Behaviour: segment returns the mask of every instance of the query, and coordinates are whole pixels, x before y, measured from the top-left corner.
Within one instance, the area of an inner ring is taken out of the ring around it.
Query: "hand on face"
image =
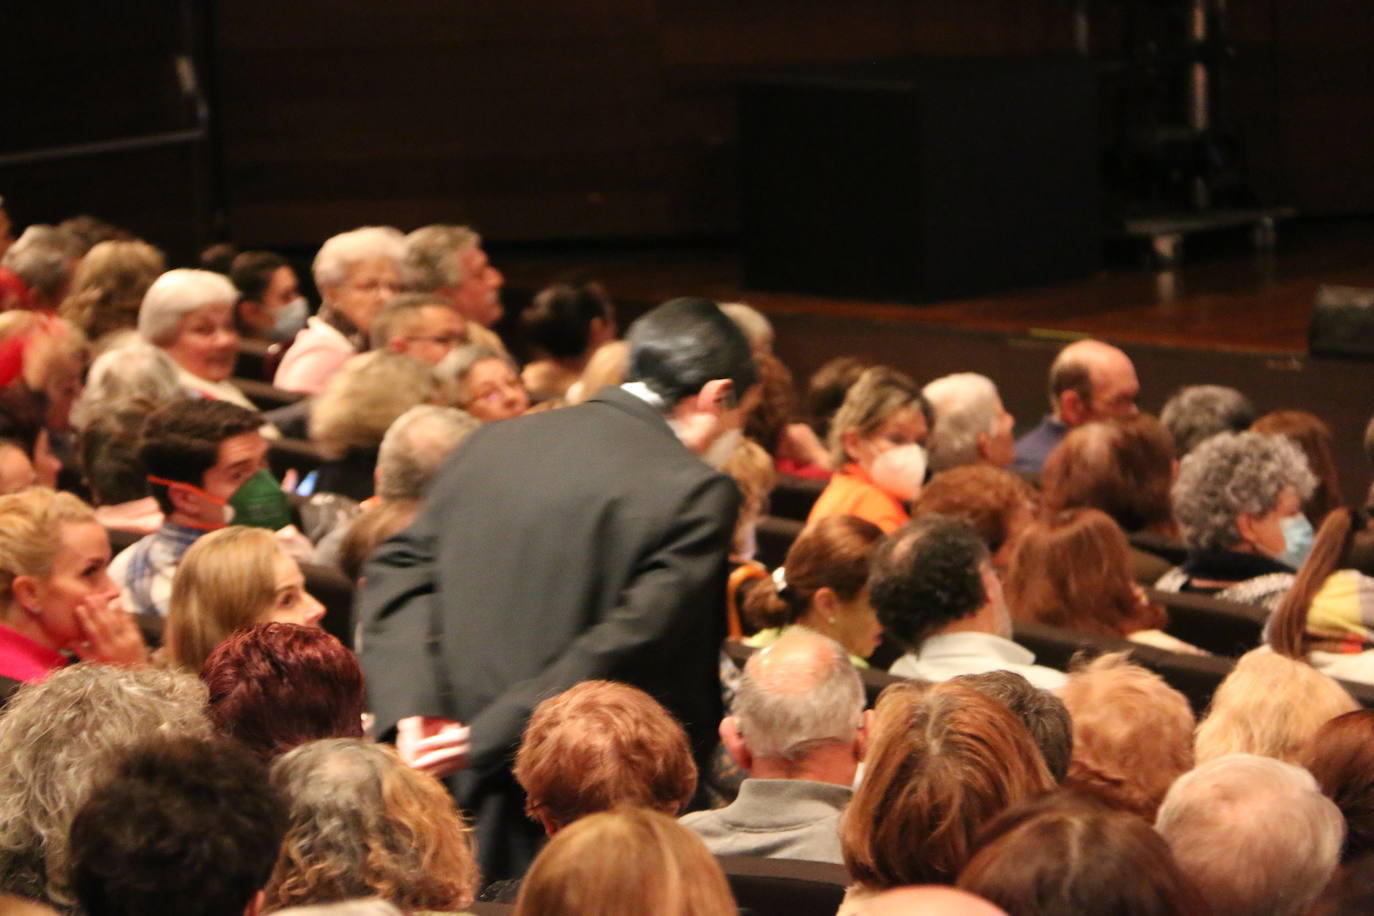
[[[78,603],[74,609],[84,639],[70,647],[81,660],[128,667],[138,667],[148,663],[148,649],[137,627],[117,597],[89,596]]]
[[[413,768],[441,779],[470,765],[470,729],[455,721],[436,717],[412,716],[400,720],[397,725],[396,749],[402,761]]]

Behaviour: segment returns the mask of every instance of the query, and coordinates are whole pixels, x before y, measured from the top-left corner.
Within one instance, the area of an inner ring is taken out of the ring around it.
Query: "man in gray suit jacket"
[[[397,727],[401,753],[437,775],[455,772],[451,788],[475,822],[483,875],[489,880],[519,875],[537,849],[541,831],[525,817],[523,796],[511,775],[511,759],[531,710],[538,702],[586,679],[599,678],[633,683],[658,699],[684,724],[699,762],[708,759],[719,718],[718,647],[724,635],[724,576],[738,496],[733,482],[703,461],[744,423],[741,401],[756,381],[748,344],[732,322],[707,300],[678,298],[651,311],[630,327],[628,384],[602,391],[585,404],[488,425],[470,437],[441,470],[414,525],[382,546],[367,567],[359,608],[361,655],[379,735]]]
[[[733,714],[721,722],[720,733],[727,749],[748,774],[735,801],[722,809],[687,814],[680,821],[699,834],[714,855],[746,855],[843,864],[838,829],[839,816],[850,799],[852,783],[866,747],[870,712],[864,712],[864,690],[845,649],[825,637],[798,627],[749,659],[734,703]]]

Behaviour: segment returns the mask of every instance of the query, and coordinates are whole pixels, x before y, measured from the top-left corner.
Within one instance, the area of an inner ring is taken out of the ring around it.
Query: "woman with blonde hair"
[[[166,655],[172,666],[197,674],[215,648],[232,633],[257,623],[278,622],[317,626],[325,610],[304,588],[304,578],[296,561],[279,546],[272,532],[261,528],[230,526],[201,536],[182,557],[173,581],[165,638]]]
[[[829,448],[837,471],[816,502],[808,518],[808,524],[831,515],[854,515],[875,524],[888,535],[909,520],[908,504],[919,496],[926,468],[926,455],[920,444],[929,429],[919,388],[908,376],[889,367],[876,366],[864,371],[849,389],[829,428]]]
[[[461,911],[473,901],[480,878],[467,826],[448,791],[435,778],[403,764],[392,748],[361,739],[340,738],[309,742],[277,758],[271,769],[272,784],[288,799],[290,824],[274,871],[264,891],[264,911],[379,896],[406,913]]]
[[[1195,758],[1198,765],[1227,754],[1246,753],[1275,758],[1289,763],[1300,764],[1303,751],[1322,726],[1332,718],[1358,708],[1356,701],[1333,679],[1300,660],[1284,657],[1264,647],[1246,653],[1217,689],[1205,719],[1199,724],[1195,738]]]
[[[6,698],[22,683],[43,680],[51,671],[68,665],[64,650],[84,659],[133,667],[147,663],[147,650],[138,631],[119,602],[119,589],[107,572],[110,556],[109,539],[89,506],[71,494],[36,487],[0,498],[0,698]]]
[[[557,833],[535,860],[525,878],[514,910],[515,916],[638,916],[649,912],[660,916],[732,916],[739,912],[719,864],[696,835],[669,816],[645,808],[626,808],[585,816]]]
[[[94,341],[115,331],[137,328],[139,309],[147,290],[166,269],[165,259],[161,251],[145,242],[111,240],[97,243],[82,259],[75,273],[69,294],[60,307],[59,313]]]

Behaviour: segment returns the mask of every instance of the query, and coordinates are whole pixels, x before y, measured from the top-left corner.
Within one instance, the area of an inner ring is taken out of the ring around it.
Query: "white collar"
[[[626,392],[640,399],[656,410],[663,411],[667,406],[665,400],[659,395],[653,391],[643,381],[633,381],[624,383],[619,387]]]

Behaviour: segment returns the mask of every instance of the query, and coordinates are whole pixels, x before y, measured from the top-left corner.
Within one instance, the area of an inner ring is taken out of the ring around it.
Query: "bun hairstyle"
[[[762,580],[748,592],[743,609],[746,621],[757,630],[791,625],[805,615],[818,591],[828,587],[842,600],[852,600],[866,585],[871,557],[884,535],[876,525],[854,516],[833,516],[819,520],[806,528],[789,549],[783,566],[772,578]]]

